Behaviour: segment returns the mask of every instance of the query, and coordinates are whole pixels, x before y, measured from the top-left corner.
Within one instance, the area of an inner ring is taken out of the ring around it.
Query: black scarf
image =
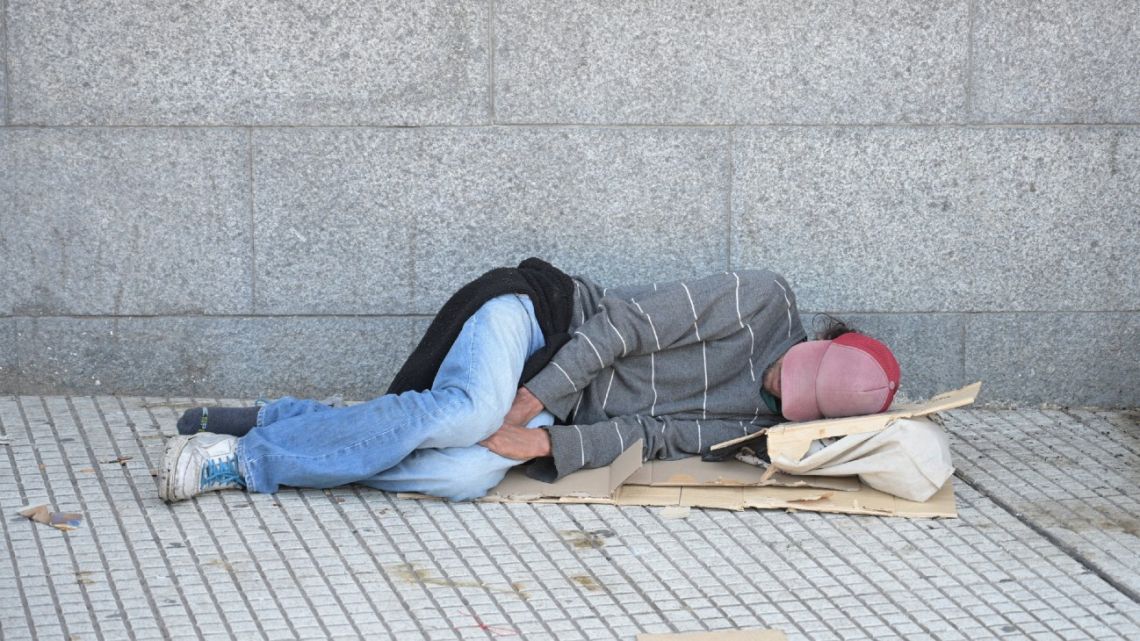
[[[387,391],[390,394],[430,389],[441,364],[467,319],[487,301],[500,295],[512,293],[526,295],[531,299],[546,345],[526,360],[520,383],[527,381],[542,369],[565,342],[569,340],[568,330],[572,312],[574,284],[571,278],[559,269],[540,259],[532,257],[523,261],[515,268],[497,268],[489,271],[461,288],[443,305],[417,346],[396,375]]]

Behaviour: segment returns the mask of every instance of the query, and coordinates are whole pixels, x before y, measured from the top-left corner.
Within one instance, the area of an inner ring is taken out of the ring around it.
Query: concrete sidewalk
[[[185,407],[234,401],[214,399],[0,396],[0,518],[6,553],[0,555],[0,635],[3,639],[244,638],[633,639],[637,633],[767,627],[782,630],[792,639],[1140,639],[1140,429],[1136,412],[961,410],[944,415],[956,455],[959,520],[922,520],[805,513],[693,511],[687,519],[665,519],[657,508],[472,504],[403,500],[368,489],[292,490],[275,495],[216,493],[169,507],[158,500],[152,471],[159,463],[164,439]],[[14,515],[23,505],[40,503],[85,515],[80,529],[65,533]]]

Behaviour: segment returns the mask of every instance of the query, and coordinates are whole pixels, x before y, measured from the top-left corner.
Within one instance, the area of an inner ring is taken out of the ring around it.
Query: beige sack
[[[828,444],[818,440],[800,462],[792,462],[785,456],[777,456],[771,463],[782,472],[799,475],[846,476],[857,475],[863,483],[873,488],[911,501],[924,502],[937,492],[953,473],[948,437],[939,425],[924,417],[897,419],[881,431],[844,436]]]

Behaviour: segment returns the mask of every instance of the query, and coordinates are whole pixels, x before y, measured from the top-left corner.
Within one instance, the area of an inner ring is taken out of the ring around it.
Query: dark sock
[[[237,436],[243,436],[253,428],[256,424],[259,407],[243,407],[237,408],[215,407],[195,408],[186,411],[179,420],[177,424],[178,433],[186,435],[193,434],[200,431]]]

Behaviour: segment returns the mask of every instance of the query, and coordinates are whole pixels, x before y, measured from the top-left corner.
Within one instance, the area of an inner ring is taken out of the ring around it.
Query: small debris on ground
[[[594,578],[588,575],[574,575],[569,578],[591,592],[600,592],[605,590],[602,585],[597,582]]]
[[[576,548],[580,549],[593,548],[595,549],[604,547],[606,538],[614,536],[614,531],[606,529],[588,531],[576,530],[562,530],[560,533],[564,540],[571,544]]]
[[[449,578],[432,576],[430,571],[420,568],[413,564],[407,563],[384,567],[387,573],[407,583],[429,586],[436,586],[456,588],[477,588],[488,592],[513,594],[524,600],[530,599],[522,582],[512,582],[509,588],[490,585],[481,581],[461,580],[454,580]]]
[[[46,524],[63,531],[70,531],[78,528],[82,521],[82,514],[66,512],[51,512],[46,504],[44,505],[26,507],[18,512],[22,516],[39,523]]]

